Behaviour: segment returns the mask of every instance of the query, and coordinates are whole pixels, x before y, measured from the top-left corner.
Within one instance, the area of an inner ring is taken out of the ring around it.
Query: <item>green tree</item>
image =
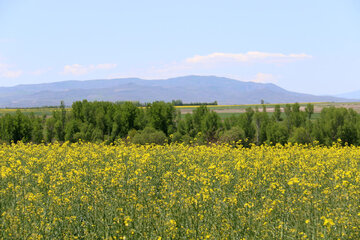
[[[32,121],[32,142],[35,143],[41,143],[44,138],[43,133],[43,122],[41,118],[33,118]]]
[[[74,119],[72,119],[66,123],[65,130],[66,134],[65,135],[65,139],[66,141],[75,142],[79,140],[75,137],[78,132],[80,131],[80,127],[79,126],[81,125],[79,121]]]
[[[305,109],[305,111],[309,120],[310,120],[312,115],[314,112],[314,105],[309,103],[308,103]]]
[[[7,112],[1,119],[1,139],[9,143],[13,140],[14,140],[15,125],[13,117],[9,114]]]
[[[243,129],[244,129],[246,137],[250,142],[254,139],[256,131],[254,126],[253,123],[254,110],[250,107],[246,108],[246,109],[244,114],[240,115],[239,122],[239,126]]]
[[[265,142],[267,137],[266,134],[266,129],[269,122],[269,118],[267,113],[266,112],[266,107],[262,112],[256,111],[254,115],[254,119],[256,130],[256,144],[259,145]]]
[[[54,129],[55,135],[55,139],[59,141],[64,141],[65,139],[65,129],[66,115],[66,111],[65,106],[63,101],[61,101],[60,108],[61,109],[53,112],[53,117],[55,120]]]
[[[277,143],[284,144],[288,142],[288,132],[287,128],[284,124],[283,122],[277,122],[274,121],[270,122],[266,129],[267,139],[267,143],[269,144],[273,144],[273,145]]]
[[[166,134],[167,136],[175,131],[176,122],[175,124],[176,115],[176,111],[174,107],[171,103],[159,102],[154,102],[147,107],[146,112],[148,116],[150,125],[152,127],[155,129],[160,130]]]
[[[244,130],[237,126],[236,126],[234,127],[233,127],[229,130],[224,131],[222,135],[220,137],[220,141],[225,143],[234,144],[241,140],[243,142],[244,142],[246,138]]]
[[[26,116],[19,110],[17,110],[14,116],[14,122],[13,120],[14,127],[13,138],[14,142],[20,141],[27,142],[31,141],[32,126],[31,121],[28,116]]]
[[[205,117],[209,112],[209,110],[206,105],[200,105],[200,106],[193,110],[192,118],[193,120],[193,125],[196,133],[201,132],[202,128],[202,124],[203,120]]]
[[[273,116],[274,120],[278,122],[281,121],[282,121],[281,114],[281,109],[279,104],[277,104],[277,106],[276,104],[274,108],[274,112]]]
[[[289,142],[303,144],[311,143],[312,141],[312,139],[310,133],[303,127],[297,127],[299,128],[295,128],[291,135],[289,139]]]
[[[46,142],[51,143],[53,140],[55,136],[55,127],[56,119],[52,117],[51,117],[47,119],[46,118],[44,132],[45,140]]]
[[[355,111],[351,109],[330,107],[331,108],[325,108],[321,111],[319,119],[315,123],[313,134],[316,140],[323,144],[330,145],[340,139],[345,143],[354,144],[358,143],[359,139],[359,135],[357,130],[359,122],[359,115]]]
[[[208,112],[204,117],[202,123],[202,131],[201,131],[204,135],[206,141],[209,142],[213,142],[217,140],[217,136],[216,135],[221,125],[221,120],[219,116],[216,112],[212,111],[210,112]]]

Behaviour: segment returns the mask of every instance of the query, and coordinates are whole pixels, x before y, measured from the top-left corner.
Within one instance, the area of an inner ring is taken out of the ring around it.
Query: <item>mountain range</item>
[[[318,96],[288,91],[272,83],[265,83],[245,82],[223,77],[209,76],[186,76],[162,80],[147,80],[136,78],[106,79],[79,81],[74,80],[50,83],[37,84],[19,85],[11,87],[0,87],[0,107],[35,107],[59,105],[62,99],[66,105],[71,105],[74,101],[86,99],[90,101],[131,101],[150,102],[163,100],[168,101],[179,99],[185,103],[196,102],[212,102],[216,100],[219,104],[256,104],[263,100],[268,103],[318,102],[343,102],[352,100],[341,97],[325,96]]]
[[[337,97],[344,98],[359,99],[360,99],[360,90],[356,90],[358,91],[354,91],[341,94],[335,96]]]

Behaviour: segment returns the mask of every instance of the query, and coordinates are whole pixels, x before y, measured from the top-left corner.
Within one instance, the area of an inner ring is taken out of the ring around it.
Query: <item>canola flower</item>
[[[142,146],[122,143],[111,145],[79,142],[74,144],[22,144],[0,145],[0,239],[360,239],[360,148],[351,146],[341,147],[338,143],[330,147],[299,145],[253,146],[249,148],[234,148],[228,145],[190,146],[179,144]]]

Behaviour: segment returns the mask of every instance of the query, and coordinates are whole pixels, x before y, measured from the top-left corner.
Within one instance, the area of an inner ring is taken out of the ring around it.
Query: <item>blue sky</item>
[[[148,79],[159,79],[187,75],[213,75],[229,77],[244,81],[271,82],[292,91],[316,94],[336,94],[360,89],[360,0],[295,0],[213,1],[209,0],[183,1],[98,1],[0,0],[0,86],[74,80],[126,77],[138,77]]]

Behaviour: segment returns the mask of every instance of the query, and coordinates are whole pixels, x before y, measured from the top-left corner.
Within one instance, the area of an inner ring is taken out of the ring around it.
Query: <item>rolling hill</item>
[[[132,101],[149,102],[161,100],[168,101],[179,99],[186,103],[191,102],[212,102],[216,100],[220,104],[253,104],[260,103],[261,99],[271,103],[314,102],[332,102],[351,101],[348,99],[329,96],[318,96],[288,91],[274,84],[269,83],[265,83],[244,82],[223,77],[209,76],[186,76],[162,80],[145,80],[137,78],[127,78],[104,80],[70,81],[66,81],[51,83],[23,85],[19,85],[12,87],[0,87],[0,107],[35,107],[59,105],[60,101],[64,100],[66,105],[70,105],[74,101],[86,99],[90,101]]]

